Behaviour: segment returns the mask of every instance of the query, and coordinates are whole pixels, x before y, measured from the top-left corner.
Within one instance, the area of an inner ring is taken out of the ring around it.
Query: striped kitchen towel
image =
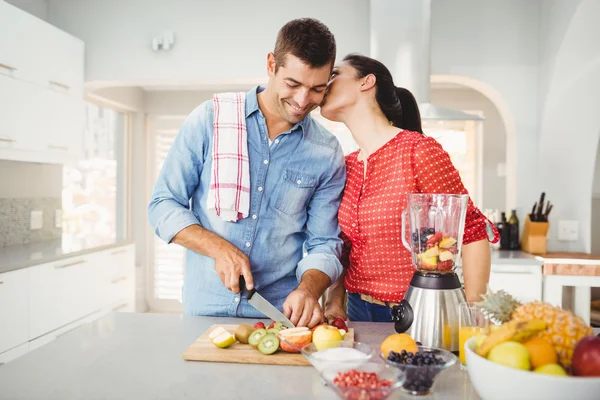
[[[250,201],[250,179],[245,112],[245,93],[222,93],[213,95],[214,119],[213,161],[211,179],[208,196],[208,210],[215,210],[216,214],[226,221],[234,222],[248,216]]]

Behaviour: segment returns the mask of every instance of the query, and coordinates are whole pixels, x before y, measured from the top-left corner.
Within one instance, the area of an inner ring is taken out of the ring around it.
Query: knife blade
[[[296,327],[287,317],[274,306],[258,293],[254,290],[256,289],[248,290],[243,276],[240,276],[239,285],[241,290],[246,297],[249,304],[275,322],[280,322],[290,328]]]

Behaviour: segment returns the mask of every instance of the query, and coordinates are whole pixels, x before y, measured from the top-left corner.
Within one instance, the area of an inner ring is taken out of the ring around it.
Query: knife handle
[[[248,291],[245,280],[243,276],[240,276],[239,281],[239,285],[240,289],[245,296],[246,296],[247,300],[250,300],[256,291],[253,289]]]

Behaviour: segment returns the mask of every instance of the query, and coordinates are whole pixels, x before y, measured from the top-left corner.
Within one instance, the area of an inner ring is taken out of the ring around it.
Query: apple
[[[600,377],[600,337],[594,336],[586,336],[578,342],[574,350],[572,358],[572,368],[573,374],[577,376],[594,377]]]
[[[336,346],[335,342],[343,340],[343,336],[338,328],[332,325],[322,324],[317,327],[314,331],[312,335],[312,340],[316,347],[318,351],[333,347],[337,347]]]
[[[450,251],[446,249],[441,249],[439,255],[439,260],[442,261],[453,261],[455,258],[455,254]]]
[[[301,327],[297,328],[292,328],[283,330],[278,333],[278,336],[280,340],[280,348],[284,351],[292,353],[299,353],[302,347],[312,342],[312,332],[306,327]]]

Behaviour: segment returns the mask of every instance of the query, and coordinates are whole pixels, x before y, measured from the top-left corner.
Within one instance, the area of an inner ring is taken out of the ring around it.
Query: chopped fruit
[[[292,329],[281,330],[278,334],[280,341],[280,346],[283,351],[294,353],[299,353],[301,348],[307,344],[311,343],[312,339],[312,332],[307,328],[290,328]]]
[[[455,238],[451,237],[446,237],[440,241],[439,246],[441,248],[449,249],[457,243],[457,241]]]
[[[212,340],[213,344],[220,348],[226,348],[230,346],[234,343],[236,342],[236,340],[234,336],[229,333],[230,332],[225,331],[225,332],[221,334],[213,339]]]
[[[372,389],[383,388],[392,386],[393,382],[388,380],[379,378],[376,373],[372,372],[359,371],[355,370],[351,370],[343,373],[339,372],[332,382],[338,387],[360,389]],[[364,394],[365,392],[362,393],[357,391],[357,394]],[[366,391],[367,394],[367,398],[371,398]],[[361,399],[366,397],[360,396]],[[384,398],[383,397],[376,397],[378,398]],[[350,391],[348,394],[352,394]],[[378,394],[377,392],[372,394]]]
[[[254,327],[252,328],[257,329],[266,329],[266,327],[264,323],[262,322],[258,322],[252,326]]]
[[[388,357],[391,351],[398,353],[401,353],[403,349],[408,353],[416,353],[418,350],[418,346],[411,336],[407,334],[401,333],[403,334],[394,334],[387,337],[382,343],[380,349],[381,353],[384,357]]]
[[[434,257],[424,258],[421,261],[421,268],[425,269],[426,270],[433,271],[437,269],[437,261],[438,259],[435,255]]]
[[[275,334],[270,333],[263,336],[260,340],[257,345],[258,350],[265,355],[269,355],[275,353],[279,348],[280,342],[278,338]]]
[[[248,339],[249,337],[255,329],[250,325],[248,324],[240,324],[236,329],[235,334],[234,334],[237,341],[244,344],[248,344]]]
[[[283,330],[281,329],[279,329],[275,327],[273,328],[267,329],[267,333],[269,333],[276,334],[276,335],[281,331]]]
[[[215,338],[224,333],[227,333],[227,330],[222,327],[219,327],[215,329],[209,334],[209,338],[211,341]]]
[[[342,336],[342,338],[344,338],[347,332],[347,331],[343,329],[339,329],[340,333]]]
[[[455,258],[455,254],[450,251],[451,250],[446,249],[442,249],[439,254],[439,260],[442,261],[453,261]]]
[[[437,257],[439,254],[439,248],[436,246],[433,247],[428,249],[423,253],[421,255],[422,259]]]
[[[436,244],[441,242],[442,240],[442,234],[441,232],[437,232],[427,240],[427,244]]]
[[[248,339],[248,343],[254,347],[256,347],[261,338],[267,335],[267,330],[265,329],[257,329],[250,335]]]
[[[276,322],[274,321],[270,322],[272,323],[265,329],[270,329],[274,327],[275,327]]]
[[[438,270],[443,272],[452,270],[454,264],[452,260],[448,260],[446,261],[440,261],[437,266],[437,268]]]
[[[338,328],[343,330],[348,331],[348,328],[345,322],[342,318],[338,317],[333,321],[332,325]]]

